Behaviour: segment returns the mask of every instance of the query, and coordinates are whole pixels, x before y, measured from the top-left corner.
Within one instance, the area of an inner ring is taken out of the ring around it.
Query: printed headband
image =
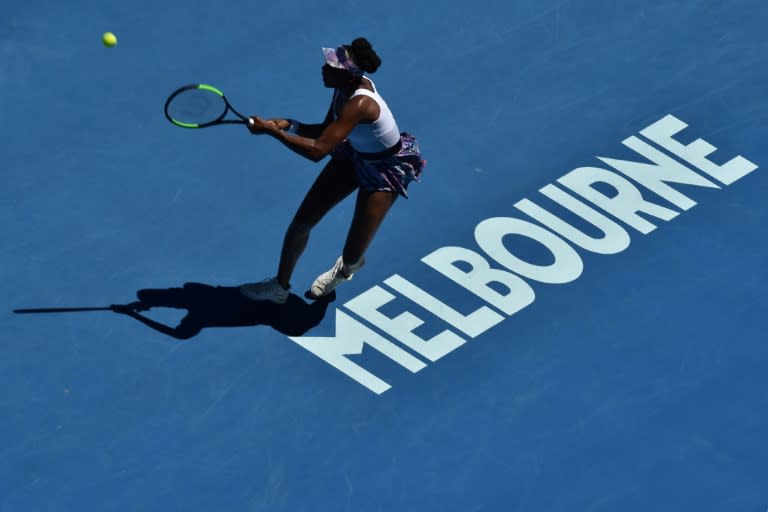
[[[330,66],[337,69],[342,69],[359,76],[363,76],[363,70],[360,69],[352,59],[344,45],[337,48],[322,48],[323,55],[326,63]]]

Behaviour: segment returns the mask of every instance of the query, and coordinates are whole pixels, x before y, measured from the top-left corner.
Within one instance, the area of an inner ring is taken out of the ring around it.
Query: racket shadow
[[[335,301],[335,292],[323,299],[309,303],[292,293],[285,304],[249,300],[241,294],[238,287],[213,286],[201,283],[189,282],[178,288],[156,289],[144,289],[137,292],[138,301],[130,304],[110,306],[113,311],[130,316],[151,328],[176,339],[189,340],[206,328],[241,327],[264,325],[288,336],[300,336],[319,324],[324,317],[329,303]],[[154,308],[164,308],[184,309],[188,312],[176,326],[163,324],[140,313]]]

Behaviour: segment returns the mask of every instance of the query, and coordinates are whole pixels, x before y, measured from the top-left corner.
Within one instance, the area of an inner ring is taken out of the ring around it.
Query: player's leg
[[[398,197],[396,193],[385,191],[369,191],[361,189],[358,194],[353,219],[349,229],[343,252],[343,261],[350,265],[354,265],[362,260],[366,251],[387,214]]]
[[[358,188],[354,168],[349,160],[332,158],[320,173],[303,200],[286,231],[282,247],[277,277],[260,283],[249,284],[241,286],[242,294],[254,300],[268,300],[279,303],[287,301],[292,273],[300,256],[304,251],[312,229],[332,208]]]
[[[379,191],[371,191],[360,189],[358,193],[354,215],[349,230],[342,255],[330,270],[317,277],[310,290],[310,296],[314,298],[329,294],[339,283],[351,279],[353,273],[364,265],[364,255],[385,217],[397,198],[397,194],[393,192]]]
[[[282,286],[287,287],[297,262],[306,247],[312,228],[335,206],[358,188],[354,168],[350,160],[332,159],[324,168],[304,198],[288,228],[285,235],[278,269],[277,278]]]

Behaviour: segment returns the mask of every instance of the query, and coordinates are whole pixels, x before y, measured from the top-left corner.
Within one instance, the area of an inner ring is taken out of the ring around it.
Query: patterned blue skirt
[[[420,181],[421,174],[426,162],[422,156],[415,137],[404,131],[401,135],[401,148],[397,153],[379,158],[371,159],[369,155],[361,153],[354,149],[349,141],[345,140],[330,153],[333,159],[352,160],[360,187],[366,190],[395,192],[406,198],[408,197],[406,189],[409,183],[413,181]]]

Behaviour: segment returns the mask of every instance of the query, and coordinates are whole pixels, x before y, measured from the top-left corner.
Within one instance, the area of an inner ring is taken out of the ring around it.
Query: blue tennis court
[[[281,2],[9,2],[0,18],[1,222],[0,375],[0,511],[648,511],[763,511],[768,509],[767,315],[767,190],[768,5],[756,0],[674,2],[608,1],[326,3],[292,0]],[[285,305],[248,302],[237,287],[275,275],[285,228],[323,165],[303,159],[268,136],[253,136],[241,125],[182,130],[163,118],[163,103],[183,83],[214,84],[243,113],[321,122],[332,94],[321,82],[322,48],[345,44],[360,35],[370,39],[384,63],[372,77],[403,129],[416,134],[428,163],[421,177],[393,207],[366,255],[367,265],[327,300],[309,301],[303,291],[340,256],[355,200],[344,201],[317,225],[293,276],[293,293]],[[108,309],[139,300],[150,307],[137,318]],[[26,309],[97,308],[86,311],[20,313]],[[116,48],[101,46],[104,31],[118,35]]]

